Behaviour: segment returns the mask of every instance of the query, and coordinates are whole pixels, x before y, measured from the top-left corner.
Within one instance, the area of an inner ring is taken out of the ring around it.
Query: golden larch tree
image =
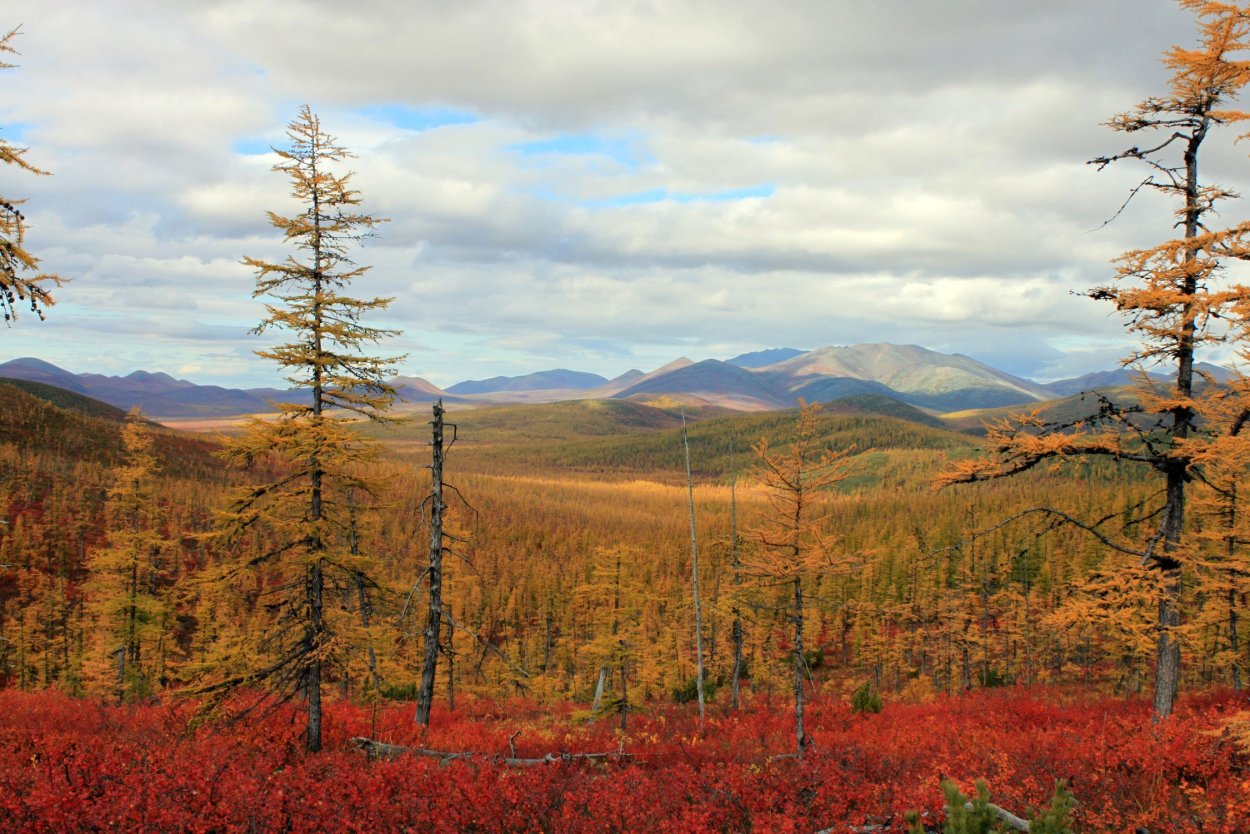
[[[835,553],[831,540],[821,528],[820,507],[821,494],[850,475],[850,448],[834,452],[821,444],[818,429],[818,406],[801,403],[793,441],[785,451],[774,451],[765,437],[755,447],[757,462],[754,475],[767,496],[767,507],[759,525],[749,536],[756,546],[743,560],[743,574],[765,584],[781,586],[789,598],[788,609],[793,638],[792,659],[796,749],[801,756],[810,741],[804,726],[804,677],[810,674],[805,653],[805,611],[804,582],[837,569],[842,561]]]
[[[1018,474],[1046,460],[1079,456],[1105,456],[1144,467],[1159,482],[1157,491],[1122,514],[1112,514],[1100,520],[1065,518],[1089,531],[1131,564],[1147,568],[1157,587],[1154,711],[1157,719],[1171,714],[1180,681],[1182,581],[1193,568],[1195,548],[1186,514],[1188,492],[1203,477],[1199,450],[1226,427],[1199,424],[1201,377],[1195,370],[1195,358],[1203,347],[1246,340],[1245,324],[1250,316],[1250,289],[1228,280],[1227,262],[1250,258],[1250,222],[1214,230],[1207,225],[1219,201],[1236,196],[1224,187],[1203,182],[1199,169],[1200,152],[1214,129],[1246,120],[1250,114],[1228,108],[1250,78],[1244,51],[1250,43],[1250,7],[1230,3],[1179,0],[1198,19],[1199,43],[1192,49],[1174,47],[1163,61],[1174,72],[1167,95],[1148,99],[1108,123],[1116,131],[1153,137],[1120,153],[1091,160],[1100,168],[1128,159],[1145,163],[1151,173],[1133,193],[1155,191],[1174,201],[1179,236],[1149,248],[1127,252],[1118,259],[1115,281],[1087,292],[1092,299],[1110,301],[1127,320],[1127,329],[1140,341],[1123,363],[1142,370],[1161,363],[1171,375],[1166,385],[1150,381],[1143,372],[1138,389],[1141,406],[1124,407],[1103,399],[1097,412],[1077,422],[1049,423],[1034,415],[991,427],[991,456],[963,464],[942,479],[942,483],[972,482]],[[1128,516],[1132,523],[1117,531],[1108,530],[1108,522]],[[1037,509],[1055,518],[1064,516],[1050,508]]]
[[[268,463],[278,475],[235,496],[223,518],[223,543],[229,552],[256,548],[225,574],[227,578],[258,571],[264,583],[262,627],[245,635],[247,646],[237,648],[237,656],[248,660],[208,687],[221,691],[244,685],[263,685],[285,698],[301,694],[307,705],[306,748],[321,749],[322,683],[327,669],[341,667],[347,654],[367,650],[368,636],[359,616],[332,602],[350,592],[361,596],[372,586],[369,550],[352,545],[353,515],[368,511],[358,499],[376,492],[362,470],[375,456],[376,446],[363,440],[349,425],[354,420],[384,421],[396,394],[386,381],[398,359],[366,355],[365,348],[396,332],[363,325],[363,315],[385,309],[391,299],[351,297],[347,288],[368,271],[347,254],[383,220],[359,211],[359,195],[350,185],[350,173],[336,173],[334,167],[352,155],[322,130],[318,117],[306,105],[288,128],[289,149],[275,150],[281,160],[273,169],[288,176],[302,211],[290,216],[270,212],[270,221],[297,252],[279,263],[248,257],[243,262],[257,271],[256,296],[274,298],[256,332],[281,331],[290,334],[290,341],[256,353],[288,371],[288,381],[306,396],[302,403],[280,403],[277,419],[256,419],[225,447],[226,460],[240,466]]]
[[[147,695],[158,683],[159,646],[168,629],[170,610],[163,593],[167,591],[166,576],[170,542],[162,535],[162,522],[156,490],[157,462],[149,429],[137,408],[131,411],[122,429],[123,460],[114,470],[105,510],[107,525],[107,545],[92,555],[88,563],[90,575],[83,589],[95,644],[84,669],[87,685],[97,691],[112,691],[119,700]]]

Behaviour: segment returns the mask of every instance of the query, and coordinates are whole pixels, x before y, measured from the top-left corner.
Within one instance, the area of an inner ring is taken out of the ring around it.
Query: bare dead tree
[[[698,706],[700,735],[705,732],[705,706],[701,600],[700,596],[697,533],[693,494],[693,484],[691,472],[689,439],[684,409],[682,409],[682,432],[688,492],[689,517],[691,534],[692,588],[695,626],[696,664],[696,687]]]
[[[424,726],[429,726],[438,656],[441,648],[439,640],[442,623],[444,618],[442,592],[444,540],[443,519],[445,509],[443,476],[445,459],[444,436],[444,409],[440,398],[433,406],[432,435],[431,492],[427,500],[430,508],[429,564],[427,569],[429,582],[428,613],[424,637],[424,658],[414,721]],[[453,424],[453,443],[455,429]]]

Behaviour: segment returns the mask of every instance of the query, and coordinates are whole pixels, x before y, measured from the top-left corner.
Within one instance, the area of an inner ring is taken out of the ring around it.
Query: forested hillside
[[[1038,681],[1102,681],[1108,692],[1136,693],[1148,679],[1148,600],[1127,595],[1113,616],[1092,605],[1083,581],[1118,564],[1093,538],[1043,515],[970,538],[1023,510],[1046,505],[1072,513],[1123,513],[1143,492],[1116,464],[1069,465],[987,489],[933,490],[932,479],[953,461],[975,453],[974,439],[889,417],[828,413],[819,420],[821,444],[852,451],[851,477],[819,503],[820,526],[834,541],[835,568],[812,581],[812,672],[836,692],[870,679],[885,692],[946,691]],[[448,479],[456,488],[449,515],[458,539],[444,592],[457,630],[448,629],[454,670],[439,680],[440,690],[589,702],[604,663],[624,663],[626,685],[639,704],[680,699],[694,672],[688,580],[688,528],[678,415],[613,402],[614,417],[585,425],[600,438],[532,442],[561,408],[540,405],[468,413],[448,457]],[[16,566],[4,588],[0,673],[19,686],[107,692],[112,684],[83,675],[110,647],[91,643],[90,561],[110,541],[104,503],[121,461],[120,423],[81,416],[12,389],[6,389],[4,560]],[[745,653],[752,688],[776,689],[787,651],[784,611],[768,586],[735,581],[731,558],[735,506],[739,551],[749,552],[763,506],[749,448],[763,436],[782,446],[793,430],[794,414],[711,417],[692,425],[690,438],[708,614],[705,624],[710,690],[727,683],[732,662],[731,608],[746,610]],[[240,480],[211,456],[211,441],[155,430],[161,545],[155,580],[167,620],[150,639],[160,656],[141,689],[190,684],[215,641],[244,636],[265,602],[241,586],[229,592],[201,582],[227,561],[210,537],[222,487]],[[411,693],[424,547],[421,505],[429,490],[419,423],[383,431],[399,440],[371,473],[388,486],[377,498],[386,509],[378,523],[362,523],[361,540],[382,569],[374,615],[390,625],[375,637],[386,692]],[[1233,666],[1220,631],[1227,615],[1222,601],[1194,585],[1205,614],[1193,628],[1192,683],[1229,683]],[[366,687],[359,656],[340,677],[347,692]],[[625,661],[609,644],[625,633]],[[537,411],[532,427],[519,420],[528,407]],[[602,600],[618,599],[615,617]]]

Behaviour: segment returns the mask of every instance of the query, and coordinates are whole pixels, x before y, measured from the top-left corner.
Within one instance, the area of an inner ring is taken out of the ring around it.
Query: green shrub
[[[384,684],[380,693],[381,697],[386,700],[401,701],[411,701],[416,699],[418,691],[418,686],[416,682],[411,682],[402,684]]]
[[[676,687],[672,691],[673,700],[679,704],[696,703],[698,695],[696,678],[692,677],[684,680]],[[720,684],[715,680],[707,678],[705,673],[704,684],[704,697],[705,703],[712,702]]]
[[[942,828],[943,834],[996,834],[1015,830],[999,820],[999,815],[990,803],[988,788],[984,780],[976,780],[976,794],[970,802],[953,781],[947,780],[941,784],[946,798],[946,818]],[[1055,791],[1048,806],[1035,814],[1029,822],[1029,834],[1072,834],[1072,809],[1076,801],[1063,780],[1056,780]],[[916,812],[909,812],[905,815],[909,825],[909,834],[926,834]]]
[[[867,681],[855,690],[852,695],[851,704],[852,713],[880,713],[883,708],[883,700],[871,681]]]

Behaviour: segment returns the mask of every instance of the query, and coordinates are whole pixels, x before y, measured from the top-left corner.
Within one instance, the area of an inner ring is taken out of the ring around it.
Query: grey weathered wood
[[[485,754],[468,751],[443,751],[385,743],[362,737],[354,737],[349,741],[352,745],[373,758],[393,759],[405,755],[412,755],[436,758],[445,763],[459,759],[474,759],[499,763],[508,766],[524,767],[555,764],[562,762],[627,758],[631,755],[620,750],[597,753],[549,753],[539,757],[531,758]]]
[[[444,435],[443,406],[441,399],[433,405],[432,464],[432,483],[430,500],[429,591],[428,617],[424,636],[424,653],[422,673],[418,694],[415,721],[425,726],[429,724],[438,654],[440,647],[439,640],[443,617],[442,595],[443,514],[445,507],[443,496]]]
[[[1002,822],[1017,831],[1026,833],[1030,831],[1030,823],[995,804],[989,802],[988,807],[998,818]],[[970,811],[973,809],[973,804],[969,801],[964,807]]]
[[[682,431],[688,491],[689,516],[691,536],[692,582],[693,605],[695,621],[696,665],[696,687],[698,706],[700,734],[705,733],[705,705],[702,630],[701,601],[700,594],[696,522],[693,495],[693,485],[691,473],[690,452],[686,420],[683,408],[682,413]]]

